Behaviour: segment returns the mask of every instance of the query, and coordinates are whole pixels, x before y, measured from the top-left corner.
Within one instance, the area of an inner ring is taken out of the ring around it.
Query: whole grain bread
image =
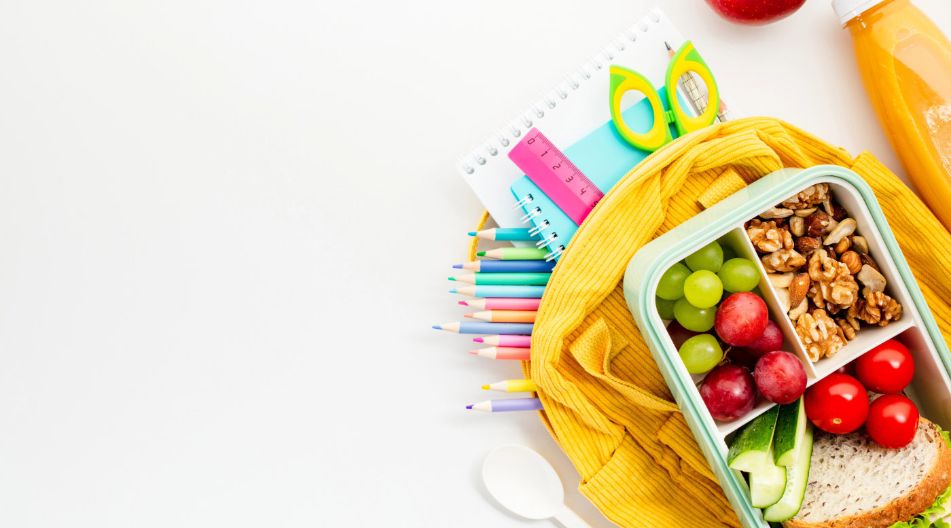
[[[802,508],[795,518],[784,523],[784,528],[886,528],[897,522],[906,521],[928,508],[951,483],[951,450],[933,423],[922,418],[919,422],[917,433],[912,443],[902,449],[889,449],[879,446],[864,433],[837,435],[817,432],[811,462],[809,480]]]

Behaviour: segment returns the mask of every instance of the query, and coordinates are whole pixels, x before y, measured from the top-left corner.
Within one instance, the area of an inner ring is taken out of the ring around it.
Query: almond
[[[797,307],[806,298],[811,282],[809,274],[804,272],[796,275],[793,279],[789,287],[790,306]]]

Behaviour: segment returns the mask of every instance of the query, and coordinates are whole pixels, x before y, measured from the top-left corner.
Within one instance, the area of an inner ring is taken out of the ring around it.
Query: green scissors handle
[[[679,49],[669,63],[666,76],[665,90],[670,109],[666,108],[660,95],[648,79],[638,72],[615,65],[610,66],[610,105],[612,120],[620,135],[633,146],[648,151],[653,151],[673,140],[669,125],[674,124],[679,136],[708,126],[715,121],[720,102],[717,86],[712,73],[690,41],[686,41]],[[653,122],[651,127],[647,132],[639,133],[630,128],[624,120],[621,109],[621,101],[624,95],[631,91],[643,93],[652,108]],[[677,87],[682,77],[689,73],[697,74],[706,86],[708,104],[701,114],[695,117],[685,111],[677,94]]]

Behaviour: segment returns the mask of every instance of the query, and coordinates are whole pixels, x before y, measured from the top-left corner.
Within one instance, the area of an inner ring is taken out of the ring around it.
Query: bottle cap
[[[836,14],[839,18],[840,24],[844,26],[847,22],[879,4],[885,0],[832,0],[832,7]]]

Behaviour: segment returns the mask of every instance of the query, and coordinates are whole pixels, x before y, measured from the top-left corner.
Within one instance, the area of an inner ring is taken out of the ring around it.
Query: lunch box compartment
[[[761,274],[759,289],[769,308],[770,318],[780,326],[785,337],[784,349],[795,354],[805,365],[809,386],[885,341],[895,337],[910,348],[915,360],[916,373],[907,393],[917,404],[922,414],[946,429],[951,429],[951,357],[931,314],[869,187],[853,172],[838,166],[819,166],[808,169],[786,169],[766,176],[644,246],[631,260],[624,281],[625,296],[636,321],[701,448],[718,477],[727,496],[745,527],[768,528],[759,511],[750,504],[746,482],[741,474],[728,468],[725,459],[729,443],[738,430],[771,407],[772,403],[760,400],[750,413],[732,422],[717,422],[710,415],[700,397],[697,385],[704,376],[691,376],[687,371],[656,309],[655,292],[660,276],[672,265],[714,240],[732,247],[738,256],[755,261]],[[828,183],[834,198],[858,223],[856,233],[866,237],[870,254],[887,280],[886,293],[903,305],[902,318],[883,327],[863,325],[854,339],[830,358],[810,361],[792,323],[786,314],[745,229],[746,222],[815,183]]]

